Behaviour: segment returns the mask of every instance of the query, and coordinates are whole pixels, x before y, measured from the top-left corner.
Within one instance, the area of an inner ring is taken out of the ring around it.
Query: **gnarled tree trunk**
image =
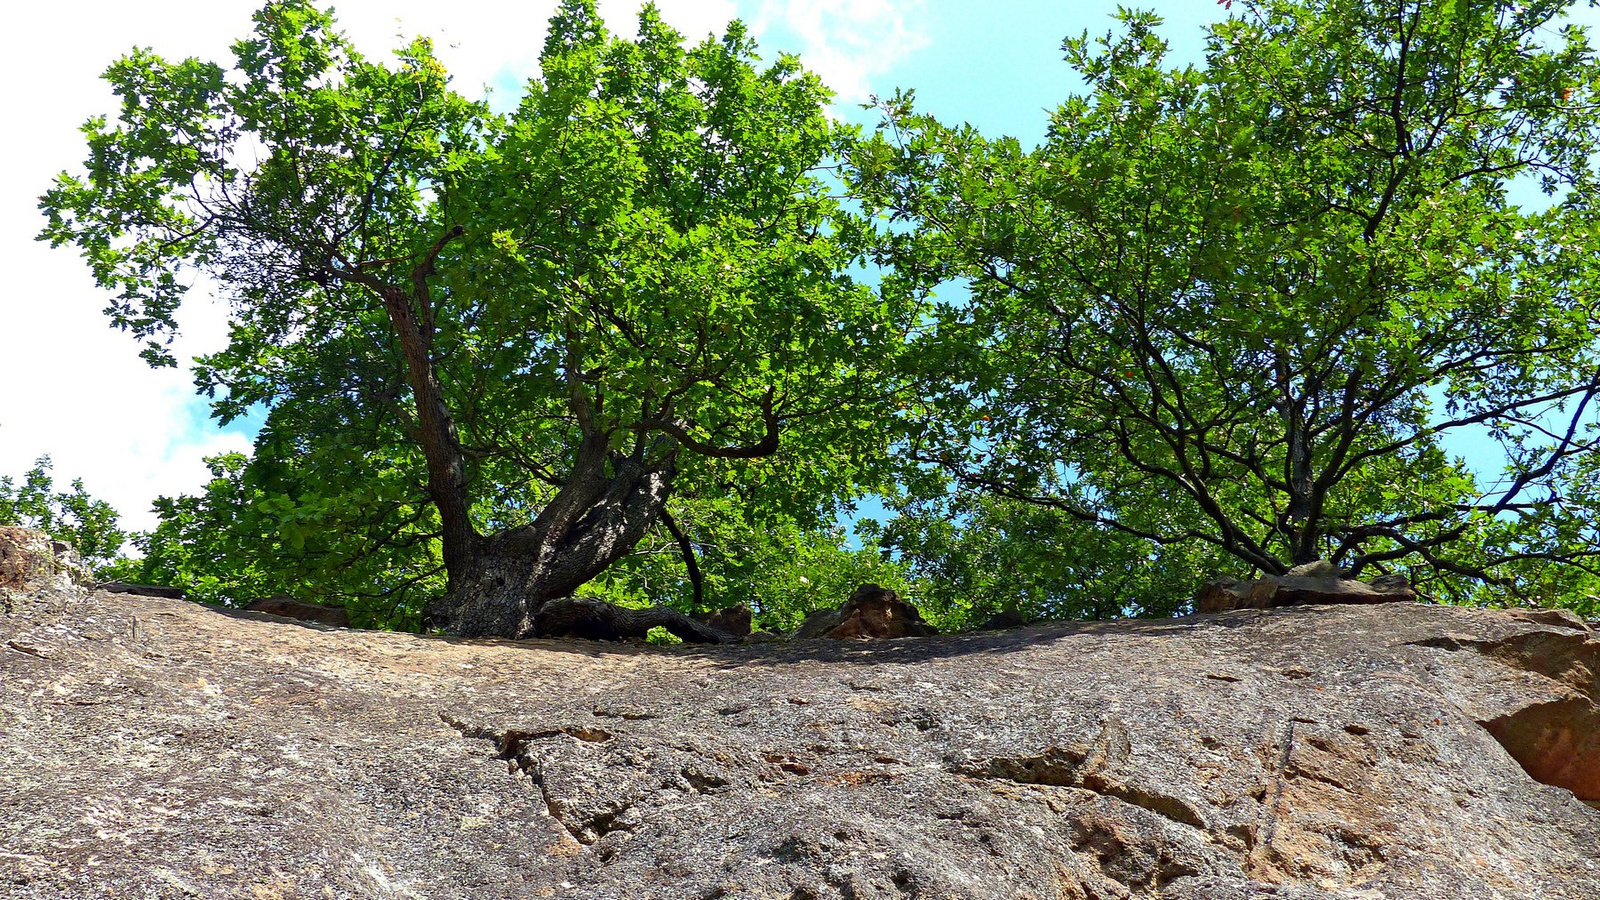
[[[669,467],[648,467],[632,459],[613,454],[608,471],[575,475],[533,524],[478,538],[465,564],[450,571],[448,592],[425,609],[424,624],[461,635],[519,637],[533,634],[535,615],[546,602],[566,596],[630,552],[660,515],[670,493],[674,470]]]
[[[580,436],[568,477],[531,524],[481,536],[473,525],[467,460],[438,375],[433,346],[435,299],[429,285],[439,253],[465,231],[458,225],[447,230],[412,269],[408,285],[388,282],[358,266],[329,267],[325,275],[365,287],[379,297],[401,348],[415,404],[416,437],[427,464],[427,491],[440,516],[443,561],[450,581],[445,595],[429,603],[423,614],[423,626],[466,636],[522,637],[535,633],[535,616],[547,602],[565,597],[628,554],[656,521],[670,521],[663,510],[671,490],[679,450],[726,458],[753,458],[777,452],[779,419],[770,390],[761,405],[765,436],[748,446],[717,447],[697,440],[674,419],[670,395],[632,424],[602,418],[600,394],[591,398],[578,334],[567,332],[563,366],[572,417]],[[682,626],[683,616],[674,616],[671,623],[707,641],[723,633]],[[616,450],[612,439],[619,433],[633,433],[632,452]],[[689,558],[688,542],[669,524]]]

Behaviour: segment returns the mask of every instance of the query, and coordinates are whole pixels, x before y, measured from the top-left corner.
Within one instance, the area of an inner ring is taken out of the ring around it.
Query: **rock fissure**
[[[1084,779],[1083,787],[1102,795],[1114,798],[1149,811],[1173,822],[1203,831],[1207,828],[1203,818],[1193,805],[1179,798],[1148,790],[1135,786],[1109,780],[1099,776],[1090,776]]]
[[[1285,723],[1281,738],[1277,743],[1275,765],[1266,773],[1267,782],[1261,790],[1262,820],[1254,833],[1253,850],[1268,847],[1272,842],[1279,824],[1279,808],[1284,799],[1294,740],[1296,723],[1292,720]]]
[[[570,737],[586,743],[603,743],[611,740],[614,736],[604,729],[583,725],[567,725],[537,729],[495,728],[488,726],[471,724],[465,720],[446,711],[440,711],[439,716],[445,722],[458,730],[464,737],[491,741],[496,747],[497,758],[512,759],[520,755],[527,744],[534,741],[563,736]]]
[[[509,761],[513,771],[527,776],[539,792],[546,812],[583,846],[591,845],[613,831],[632,831],[631,826],[620,821],[632,804],[624,802],[595,807],[592,796],[563,797],[552,783],[549,761],[560,753],[559,748],[548,746],[536,751],[537,744],[567,737],[585,744],[601,744],[611,741],[614,736],[606,730],[587,725],[570,725],[533,729],[501,728],[471,723],[446,711],[439,711],[440,718],[469,738],[491,741],[496,749],[494,758]]]
[[[1005,780],[1020,784],[1052,786],[1082,789],[1141,808],[1176,823],[1203,831],[1208,826],[1194,805],[1179,798],[1137,786],[1104,773],[1108,758],[1125,761],[1128,751],[1124,748],[1111,747],[1121,752],[1112,758],[1103,742],[1094,749],[1051,746],[1037,754],[1017,757],[995,757],[982,764],[959,765],[953,770],[972,777]]]

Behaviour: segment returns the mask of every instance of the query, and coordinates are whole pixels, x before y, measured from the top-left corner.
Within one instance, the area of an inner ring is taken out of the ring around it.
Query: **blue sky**
[[[78,126],[90,116],[115,109],[97,75],[117,56],[137,44],[171,57],[194,55],[226,61],[228,44],[246,33],[255,3],[242,0],[156,0],[111,6],[85,0],[59,0],[7,12],[12,45],[0,57],[0,75],[10,87],[0,97],[5,122],[26,123],[27,140],[10,141],[0,171],[0,247],[11,281],[0,311],[0,474],[20,475],[39,454],[51,454],[59,480],[83,477],[90,492],[113,502],[131,527],[152,526],[151,499],[194,491],[205,482],[204,455],[249,448],[249,428],[216,429],[185,371],[150,371],[138,358],[134,341],[109,329],[99,311],[107,304],[74,254],[37,243],[37,199],[56,171],[76,167],[84,152]],[[1064,36],[1109,30],[1114,1],[973,3],[968,0],[660,0],[663,18],[692,37],[702,36],[734,17],[746,20],[765,52],[795,51],[837,91],[840,115],[853,121],[869,121],[856,106],[872,94],[914,87],[921,108],[947,121],[968,121],[990,134],[1012,134],[1031,144],[1043,137],[1048,112],[1078,86],[1059,49]],[[503,96],[536,70],[536,56],[554,0],[507,4],[492,0],[347,0],[336,4],[342,26],[368,54],[378,54],[412,34],[430,35],[465,93],[493,83]],[[1202,24],[1226,14],[1209,0],[1165,0],[1145,4],[1167,18],[1166,34],[1178,61],[1198,60]],[[183,314],[185,335],[175,349],[181,358],[219,348],[225,336],[225,308],[199,284]],[[629,31],[637,5],[629,0],[601,0],[602,13],[619,30]]]

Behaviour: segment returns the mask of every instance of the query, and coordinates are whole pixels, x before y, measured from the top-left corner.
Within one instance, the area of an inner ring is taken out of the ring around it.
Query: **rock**
[[[726,898],[1075,898],[1081,900],[1593,900],[1600,895],[1600,811],[1583,804],[1600,793],[1600,640],[1572,616],[1406,604],[1312,606],[1166,620],[1041,624],[1028,629],[878,643],[811,641],[663,648],[580,642],[480,640],[313,628],[161,598],[67,590],[50,583],[27,594],[28,612],[0,617],[0,896],[22,900],[141,897],[560,898],[627,900]]]
[[[184,589],[167,586],[140,584],[118,581],[112,581],[97,585],[95,589],[113,593],[126,593],[174,599],[185,599]]]
[[[1293,576],[1316,577],[1327,577],[1345,579],[1351,577],[1349,570],[1323,559],[1319,559],[1290,568],[1286,574]]]
[[[1357,581],[1324,560],[1291,569],[1287,575],[1267,575],[1253,580],[1241,581],[1229,578],[1221,578],[1205,584],[1195,597],[1196,612],[1208,613],[1239,609],[1265,609],[1289,606],[1325,604],[1359,604],[1414,601],[1417,596],[1403,575],[1380,576],[1369,582]]]
[[[36,530],[13,526],[0,526],[0,614],[14,614],[33,604],[60,594],[73,592],[90,580],[88,569],[70,544],[54,540],[44,533]]]
[[[747,605],[739,604],[732,606],[692,616],[695,620],[714,628],[738,637],[750,636],[753,632],[753,612]]]
[[[245,610],[302,621],[318,623],[333,627],[350,627],[350,620],[348,612],[344,607],[322,605],[305,602],[285,595],[277,595],[267,598],[256,599],[245,606]]]
[[[979,627],[979,631],[1000,630],[1023,627],[1029,624],[1029,618],[1017,610],[1011,609],[1002,611],[990,617]]]
[[[884,639],[937,634],[937,630],[926,624],[915,607],[901,599],[897,592],[872,584],[863,584],[854,591],[848,601],[837,609],[816,611],[806,617],[794,634],[794,638]]]

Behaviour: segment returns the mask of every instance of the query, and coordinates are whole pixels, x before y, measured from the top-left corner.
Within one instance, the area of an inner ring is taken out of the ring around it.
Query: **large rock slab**
[[[53,588],[0,620],[0,898],[1043,898],[1589,900],[1600,896],[1600,816],[1567,788],[1597,800],[1596,640],[1582,621],[1561,614],[1398,605],[1296,607],[1169,620],[1065,625],[877,643],[826,641],[666,649],[575,642],[468,640],[331,629],[159,598]]]

